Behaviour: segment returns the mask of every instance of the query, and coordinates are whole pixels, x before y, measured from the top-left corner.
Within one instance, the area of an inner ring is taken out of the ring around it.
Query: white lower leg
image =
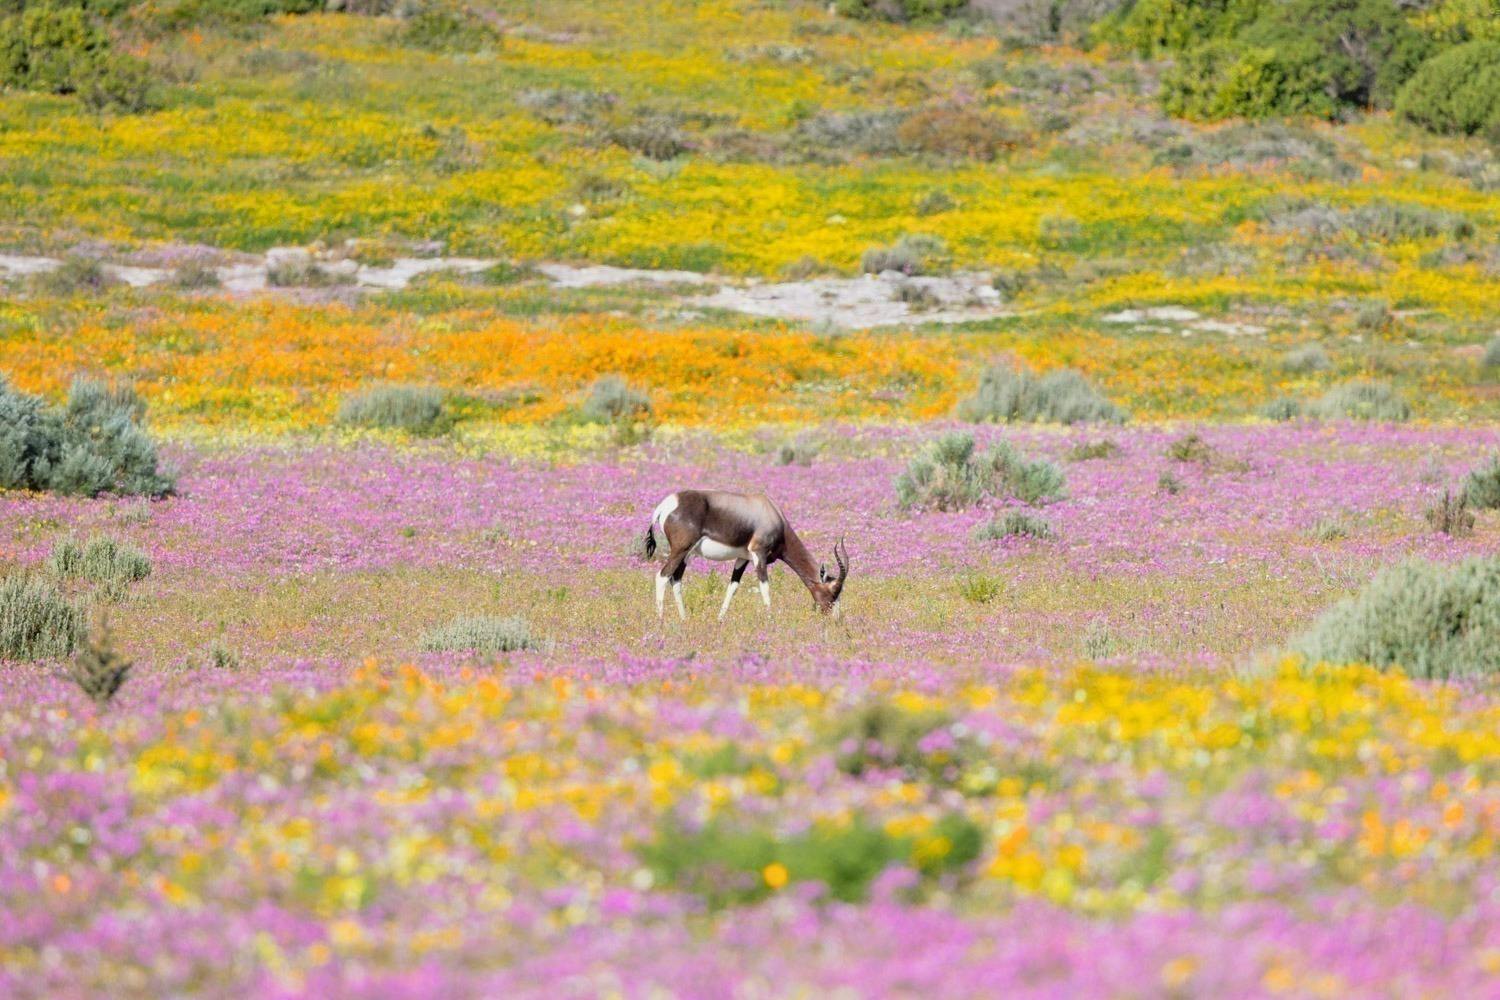
[[[656,608],[659,619],[663,617],[664,613],[664,600],[666,589],[668,582],[668,578],[659,574],[656,576],[655,599]]]
[[[739,585],[739,581],[731,581],[728,585],[719,616],[720,621],[725,617]]]
[[[682,585],[680,581],[674,581],[672,585],[673,596],[680,619],[685,621],[686,617],[684,604],[682,596]]]
[[[769,582],[762,579],[759,583],[759,589],[761,597],[766,608],[769,609],[771,605]]]

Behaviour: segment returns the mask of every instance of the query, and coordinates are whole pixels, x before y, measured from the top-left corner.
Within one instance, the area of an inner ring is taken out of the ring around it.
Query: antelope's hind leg
[[[756,572],[759,590],[765,607],[768,611],[771,606],[768,573],[768,565],[764,552],[753,547],[750,550],[751,560]]]
[[[726,615],[733,597],[739,587],[742,576],[749,564],[749,560],[738,560],[734,566],[719,615],[719,620],[722,621]]]
[[[680,617],[684,620],[686,616],[681,594],[681,582],[689,552],[686,548],[672,552],[662,566],[656,577],[656,587],[655,591],[656,607],[659,620],[664,617],[664,600],[667,587],[670,581],[673,588],[674,597]]]

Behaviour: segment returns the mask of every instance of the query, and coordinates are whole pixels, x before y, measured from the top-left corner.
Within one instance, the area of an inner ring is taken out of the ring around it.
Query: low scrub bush
[[[1331,370],[1332,362],[1327,353],[1322,347],[1314,344],[1291,350],[1282,356],[1280,367],[1286,372],[1296,374],[1308,374]]]
[[[1469,500],[1464,490],[1456,494],[1450,490],[1446,490],[1441,498],[1424,512],[1425,517],[1430,526],[1436,531],[1451,537],[1466,537],[1472,534],[1475,524],[1475,516],[1469,508]]]
[[[51,566],[55,574],[65,579],[80,579],[99,586],[108,596],[115,597],[122,595],[129,584],[146,578],[151,572],[150,558],[139,549],[105,536],[94,536],[81,544],[73,539],[67,539],[54,546],[51,555]]]
[[[67,675],[98,707],[103,708],[111,702],[128,677],[133,665],[114,645],[112,632],[106,620],[95,634],[86,636],[78,653],[68,666]]]
[[[959,403],[954,413],[961,419],[973,422],[1038,422],[1070,424],[1089,422],[1122,422],[1127,418],[1124,411],[1100,395],[1082,375],[1070,369],[1059,369],[1037,376],[1004,366],[994,366],[983,373],[975,394]]]
[[[1259,411],[1260,415],[1269,419],[1280,422],[1290,421],[1300,418],[1303,414],[1303,405],[1295,398],[1283,396],[1272,400],[1263,405]]]
[[[976,539],[987,541],[1015,537],[1024,537],[1043,540],[1053,537],[1053,530],[1049,522],[1037,516],[1024,511],[1008,510],[976,529],[975,534]]]
[[[67,257],[56,268],[33,275],[30,280],[31,289],[36,293],[61,297],[99,293],[119,283],[107,275],[99,261],[90,258]]]
[[[1487,463],[1472,470],[1465,479],[1463,494],[1471,506],[1477,509],[1500,509],[1500,456],[1493,456]]]
[[[192,261],[176,267],[168,280],[169,287],[180,290],[206,290],[220,287],[221,281],[215,268],[200,261]]]
[[[782,443],[777,450],[777,464],[784,466],[794,465],[805,466],[810,466],[821,450],[820,445],[815,441],[805,436],[798,436],[796,439]]]
[[[1491,676],[1500,671],[1500,577],[1500,559],[1485,556],[1450,565],[1414,560],[1380,571],[1360,593],[1331,607],[1293,647],[1312,662],[1367,663],[1383,668],[1399,668],[1418,678],[1442,679]]]
[[[1500,40],[1479,40],[1454,47],[1426,61],[1403,86],[1396,99],[1396,111],[1403,117],[1434,132],[1471,135],[1500,127]]]
[[[1438,238],[1461,240],[1474,234],[1472,220],[1458,213],[1400,202],[1376,201],[1356,206],[1343,207],[1303,199],[1278,197],[1271,200],[1260,209],[1266,225],[1273,232],[1294,234],[1320,240],[1332,240],[1345,237],[1383,242],[1392,242]]]
[[[1386,383],[1363,380],[1356,380],[1333,387],[1308,408],[1309,415],[1328,420],[1344,419],[1398,422],[1409,420],[1412,409],[1408,402]]]
[[[897,480],[895,486],[898,504],[903,509],[957,510],[972,506],[991,496],[1011,496],[1033,505],[1043,504],[1065,496],[1065,476],[1055,465],[1041,460],[1031,461],[1020,456],[1010,444],[1002,443],[982,454],[976,453],[973,435],[951,432],[935,439],[910,461],[905,472]]]
[[[163,496],[172,490],[174,481],[160,470],[155,446],[140,425],[145,408],[132,389],[114,387],[89,379],[75,379],[65,407],[49,407],[36,397],[15,391],[0,376],[0,489],[22,489],[92,497],[108,492],[126,495]]]
[[[1313,526],[1311,533],[1314,539],[1321,542],[1327,542],[1340,540],[1348,536],[1348,528],[1344,522],[1338,518],[1326,517],[1318,520]]]
[[[924,154],[951,159],[967,159],[985,162],[993,160],[1003,151],[1018,146],[1019,138],[1011,128],[999,120],[978,110],[962,105],[937,105],[917,110],[906,117],[896,129],[896,139],[902,151],[915,154]]]
[[[899,272],[908,276],[942,274],[951,267],[951,257],[946,243],[938,237],[927,235],[910,235],[902,237],[895,245],[884,248],[872,248],[864,253],[861,263],[861,270],[866,273]]]
[[[1243,460],[1229,458],[1195,432],[1173,441],[1168,447],[1165,455],[1173,461],[1196,464],[1210,471],[1229,472],[1243,472],[1249,470],[1249,464]]]
[[[1488,369],[1500,368],[1500,335],[1486,343],[1481,359],[1481,367]]]
[[[910,867],[928,878],[965,869],[979,856],[984,841],[977,825],[958,813],[947,813],[921,835],[899,836],[857,815],[846,823],[818,822],[792,833],[769,829],[748,818],[740,822],[721,816],[703,825],[665,824],[653,840],[640,849],[641,858],[653,872],[657,884],[700,897],[712,910],[758,902],[790,883],[817,882],[825,886],[828,897],[849,903],[863,900],[876,876],[892,866]],[[940,840],[947,850],[921,849]]]
[[[597,423],[622,423],[642,419],[650,415],[652,407],[648,395],[632,386],[621,375],[613,374],[600,377],[591,386],[581,408],[581,412],[585,420]]]
[[[959,596],[969,603],[983,605],[991,603],[1001,597],[1005,591],[1005,582],[994,575],[975,573],[962,576],[955,587]]]
[[[422,650],[430,652],[472,652],[486,655],[518,651],[539,650],[544,644],[533,635],[525,619],[517,617],[474,616],[461,618],[425,633],[421,640]]]
[[[843,16],[864,20],[877,20],[901,23],[917,23],[934,21],[958,15],[968,8],[970,0],[835,0],[834,9]]]
[[[427,0],[404,20],[396,36],[400,44],[429,51],[471,53],[500,46],[502,37],[495,27],[464,4],[447,0]]]
[[[278,259],[268,267],[266,279],[268,286],[282,288],[327,288],[354,284],[353,275],[323,267],[311,259],[295,256]]]
[[[341,402],[336,417],[337,423],[358,427],[399,430],[421,435],[441,434],[451,425],[444,390],[434,386],[385,385],[368,387],[348,396]]]
[[[668,161],[684,155],[693,149],[693,142],[675,119],[664,115],[649,115],[635,122],[614,128],[607,132],[608,142],[651,160]]]
[[[1180,494],[1185,488],[1184,482],[1174,473],[1170,471],[1164,471],[1158,476],[1157,487],[1158,492],[1174,496]]]
[[[29,661],[64,657],[71,653],[83,636],[87,619],[84,609],[66,598],[55,584],[41,578],[18,573],[0,577],[0,659]]]
[[[1112,458],[1119,454],[1121,450],[1119,445],[1111,439],[1105,439],[1094,442],[1081,442],[1073,447],[1067,454],[1067,460],[1075,462],[1106,459]]]

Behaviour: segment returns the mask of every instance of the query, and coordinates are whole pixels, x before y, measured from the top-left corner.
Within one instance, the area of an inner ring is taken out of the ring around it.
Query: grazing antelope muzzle
[[[686,620],[680,585],[689,559],[695,554],[714,561],[734,561],[734,567],[718,618],[723,619],[747,567],[754,567],[763,603],[770,609],[768,567],[779,560],[785,563],[805,583],[819,611],[840,617],[839,601],[850,567],[842,538],[834,547],[834,559],[838,569],[837,577],[829,573],[826,564],[819,567],[775,503],[763,494],[747,495],[720,491],[681,490],[668,496],[656,507],[645,535],[645,550],[649,558],[657,551],[656,531],[660,531],[667,544],[668,555],[656,577],[656,606],[659,618],[663,616],[666,589],[670,582],[679,617]]]

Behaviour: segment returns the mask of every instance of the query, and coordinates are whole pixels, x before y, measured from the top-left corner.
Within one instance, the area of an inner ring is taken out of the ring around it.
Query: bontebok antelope
[[[779,560],[785,562],[807,587],[818,610],[839,615],[839,599],[850,567],[842,538],[833,548],[838,571],[837,577],[830,576],[825,565],[818,565],[775,503],[763,494],[745,495],[720,491],[681,490],[668,496],[656,507],[644,541],[648,557],[654,556],[657,548],[655,533],[659,529],[667,543],[668,555],[656,578],[655,594],[658,617],[662,616],[666,589],[670,581],[679,616],[686,619],[680,586],[688,560],[695,554],[714,561],[731,561],[735,563],[719,615],[723,619],[747,567],[754,566],[763,603],[770,608],[768,567]]]

